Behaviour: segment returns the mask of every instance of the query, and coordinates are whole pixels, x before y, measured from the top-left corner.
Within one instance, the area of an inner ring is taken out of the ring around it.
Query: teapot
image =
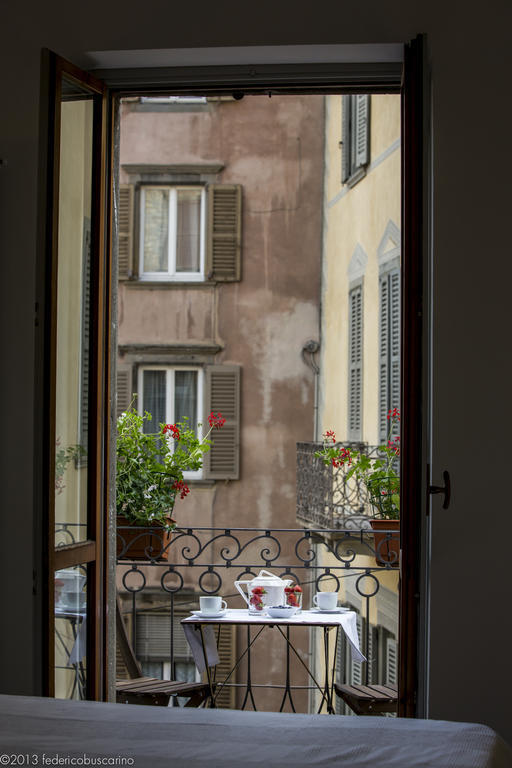
[[[265,606],[277,606],[285,604],[285,595],[284,588],[293,584],[291,579],[282,579],[266,570],[262,569],[258,575],[252,579],[242,580],[235,581],[235,586],[242,596],[247,604],[249,609],[249,613],[255,615],[264,611]],[[241,585],[246,585],[247,595],[245,592]]]

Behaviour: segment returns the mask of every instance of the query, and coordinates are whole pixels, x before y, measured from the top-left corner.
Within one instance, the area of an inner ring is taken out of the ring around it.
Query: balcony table
[[[257,639],[266,628],[276,627],[286,642],[286,668],[283,699],[279,711],[282,712],[288,696],[293,713],[295,711],[290,680],[290,660],[292,652],[306,670],[313,683],[322,695],[318,712],[320,713],[325,703],[328,714],[334,714],[333,700],[335,661],[329,675],[330,644],[329,640],[330,632],[335,629],[334,656],[335,660],[340,626],[345,633],[355,661],[366,661],[360,650],[356,622],[356,612],[348,610],[338,613],[303,610],[288,618],[273,618],[265,614],[259,615],[250,614],[248,609],[227,609],[222,617],[212,618],[200,617],[193,615],[181,621],[197,667],[200,672],[206,671],[210,692],[210,705],[215,708],[215,700],[244,657],[247,657],[247,678],[245,688],[245,695],[241,708],[244,710],[249,698],[256,712],[251,673],[251,649]],[[290,630],[292,626],[307,627],[323,627],[324,664],[325,672],[323,684],[321,686],[290,640]],[[215,681],[213,669],[219,660],[217,651],[222,625],[247,626],[247,645],[237,659],[224,681]],[[260,629],[251,640],[251,626],[256,626]],[[212,625],[218,625],[216,640]]]
[[[87,615],[85,611],[75,610],[62,607],[56,604],[55,609],[55,619],[62,619],[67,621],[71,628],[73,641],[72,645],[63,633],[59,630],[57,620],[55,624],[55,634],[58,641],[68,660],[67,666],[61,668],[74,670],[74,679],[70,698],[73,698],[75,692],[77,689],[79,699],[86,699],[86,674],[83,662],[86,652],[87,620]]]

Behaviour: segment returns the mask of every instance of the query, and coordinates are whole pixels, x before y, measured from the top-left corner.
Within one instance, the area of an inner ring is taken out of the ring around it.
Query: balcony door
[[[104,596],[103,537],[105,501],[105,451],[108,413],[107,340],[106,334],[108,305],[104,213],[105,207],[106,89],[102,83],[51,53],[49,57],[50,74],[48,196],[49,204],[46,264],[46,294],[48,299],[45,368],[46,409],[45,418],[47,493],[45,504],[47,523],[47,576],[45,652],[46,662],[45,694],[62,698],[103,698],[104,684]]]

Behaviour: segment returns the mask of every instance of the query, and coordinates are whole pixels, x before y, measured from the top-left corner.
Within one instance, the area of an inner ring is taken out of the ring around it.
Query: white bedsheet
[[[245,768],[252,765],[267,768],[339,768],[504,768],[512,768],[512,752],[493,730],[483,725],[423,720],[252,712],[230,710],[186,709],[6,696],[0,696],[0,765],[10,764],[2,760],[1,754],[39,756],[38,765],[132,765],[136,768]],[[44,762],[43,755],[47,758],[69,758],[68,762]],[[121,762],[119,758],[128,758],[134,762]],[[73,756],[83,762],[69,762]]]

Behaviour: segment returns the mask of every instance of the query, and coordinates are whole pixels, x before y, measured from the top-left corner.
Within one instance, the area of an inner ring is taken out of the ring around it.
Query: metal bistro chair
[[[118,703],[137,704],[149,704],[163,706],[168,706],[171,696],[190,697],[185,706],[190,707],[198,707],[205,701],[209,694],[209,687],[207,683],[190,683],[178,681],[161,680],[157,678],[144,677],[139,663],[136,658],[128,638],[125,624],[121,614],[119,597],[116,597],[116,627],[117,635],[116,639],[118,660],[124,668],[129,679],[118,679],[116,683],[116,699]]]

